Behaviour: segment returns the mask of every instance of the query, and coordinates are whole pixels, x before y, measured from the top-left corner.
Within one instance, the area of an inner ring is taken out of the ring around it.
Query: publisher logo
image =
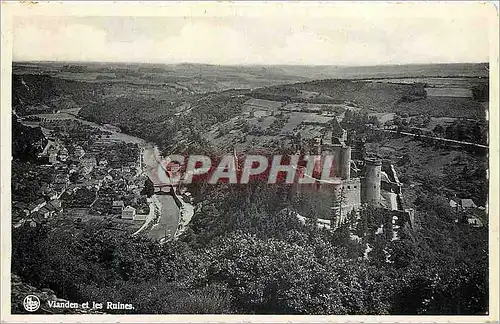
[[[26,296],[23,302],[24,309],[29,312],[34,312],[38,310],[40,306],[40,301],[38,297],[34,295],[29,295],[27,296]]]

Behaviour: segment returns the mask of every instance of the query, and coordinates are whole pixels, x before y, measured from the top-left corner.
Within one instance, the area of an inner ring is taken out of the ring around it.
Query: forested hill
[[[40,127],[32,127],[26,126],[20,123],[14,113],[12,116],[12,156],[14,160],[29,161],[37,160],[37,154],[41,152],[47,143],[47,139],[43,133]]]
[[[19,75],[14,74],[12,77],[12,107],[19,116],[35,113],[52,112],[52,110],[58,110],[68,108],[77,108],[95,99],[95,93],[98,85],[85,82],[61,79],[46,75],[27,74]]]
[[[62,298],[77,302],[90,300],[103,301],[113,298],[134,305],[133,313],[154,314],[178,313],[228,314],[232,313],[259,314],[421,314],[488,314],[488,278],[487,227],[477,229],[454,222],[454,215],[446,203],[430,195],[421,197],[418,204],[421,229],[417,231],[401,230],[399,240],[390,240],[390,233],[377,234],[381,219],[386,218],[381,210],[363,210],[361,216],[366,221],[346,225],[333,232],[308,224],[302,225],[295,216],[283,212],[286,202],[282,188],[263,185],[252,188],[223,184],[219,188],[208,187],[203,190],[203,203],[187,233],[179,241],[170,241],[163,245],[138,237],[132,238],[123,233],[103,231],[99,224],[74,225],[68,218],[64,226],[46,227],[21,227],[13,230],[12,270],[32,286],[50,288]],[[363,238],[358,242],[350,237],[350,226]],[[368,243],[372,250],[364,257]]]
[[[111,110],[111,115],[104,111],[96,112],[103,117],[96,116],[97,122],[112,123],[111,116],[120,113],[114,105],[120,105],[120,99],[137,101],[137,97],[148,98],[152,103],[145,103],[148,109],[140,108],[145,104],[137,103],[137,114],[147,114],[145,120],[156,114],[162,119],[165,105],[173,108],[207,95],[190,92],[181,87],[176,87],[154,83],[135,84],[131,83],[113,83],[108,80],[96,80],[92,82],[71,80],[42,74],[14,74],[12,81],[12,107],[20,116],[33,113],[46,112],[68,108],[83,108],[92,112],[88,115],[95,115],[96,110]],[[428,85],[422,82],[408,83],[391,83],[374,80],[370,81],[339,79],[328,79],[256,88],[251,95],[256,98],[282,101],[290,98],[296,102],[306,101],[297,94],[301,91],[319,93],[314,103],[341,103],[347,101],[355,102],[362,107],[380,112],[410,113],[414,115],[425,114],[436,117],[444,117],[448,116],[484,119],[484,108],[479,101],[488,100],[488,85],[485,79],[470,78],[473,98],[438,96],[428,96],[425,89]],[[92,103],[97,103],[97,107],[89,107]]]

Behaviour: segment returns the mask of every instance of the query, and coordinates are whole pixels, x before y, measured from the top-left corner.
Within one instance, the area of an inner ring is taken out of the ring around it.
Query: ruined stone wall
[[[381,195],[384,197],[385,203],[383,206],[385,208],[389,210],[398,210],[397,194],[389,191],[382,191]]]
[[[361,182],[359,178],[353,178],[347,181],[343,181],[342,188],[342,215],[345,215],[354,209],[357,210],[361,207]]]
[[[332,176],[338,177],[340,178],[344,171],[342,169],[342,146],[340,145],[325,145],[327,144],[323,145],[321,153],[323,156],[330,155],[333,157],[333,161],[332,165],[333,169],[333,173]],[[349,153],[349,159],[350,157],[350,151]]]
[[[381,189],[385,191],[391,192],[391,191],[396,194],[401,194],[401,185],[400,185],[396,183],[390,183],[383,181],[381,183]]]

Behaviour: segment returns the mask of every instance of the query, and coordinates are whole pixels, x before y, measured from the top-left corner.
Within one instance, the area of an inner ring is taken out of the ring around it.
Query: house
[[[67,184],[65,183],[55,183],[53,186],[53,188],[58,194],[59,195],[63,193],[66,189],[67,188]]]
[[[61,200],[57,199],[53,200],[52,199],[49,203],[57,208],[61,208]]]
[[[59,159],[64,162],[68,159],[69,155],[68,156],[68,151],[67,149],[63,147],[59,152]]]
[[[40,213],[39,212],[35,212],[31,214],[29,218],[26,219],[26,223],[27,221],[31,227],[36,227],[37,225],[42,223],[45,217]]]
[[[15,228],[19,227],[24,224],[26,216],[30,215],[26,212],[28,212],[24,203],[16,201],[12,201],[12,226]]]
[[[24,216],[25,216],[29,215],[28,206],[27,204],[23,202],[13,201],[12,204],[12,212],[13,214],[17,212],[18,210],[19,214],[24,214]]]
[[[69,179],[69,175],[61,172],[62,173],[57,173],[54,177],[53,183],[60,184],[69,184],[70,180]]]
[[[57,157],[58,147],[58,143],[55,142],[51,140],[48,140],[44,148],[41,153],[38,154],[39,157],[48,156],[52,155],[53,153],[55,157]]]
[[[57,199],[59,196],[58,192],[57,192],[52,188],[48,188],[44,193],[45,196],[50,200]]]
[[[29,214],[31,214],[37,212],[43,207],[46,205],[46,202],[44,198],[39,198],[39,199],[32,203],[28,206],[28,210]]]
[[[122,219],[129,219],[134,220],[136,215],[136,210],[135,208],[130,206],[126,206],[122,211]]]
[[[47,208],[48,206],[44,206],[38,211],[43,218],[45,218],[45,219],[50,217],[53,216],[54,213],[52,209],[51,211],[50,208],[51,207]]]
[[[57,162],[57,154],[55,153],[51,153],[50,152],[49,157],[48,159],[50,164],[55,164],[53,163]]]
[[[79,159],[84,156],[85,152],[81,146],[77,145],[77,147],[76,145],[73,152],[73,156],[78,159]]]
[[[23,218],[19,216],[18,216],[12,219],[12,225],[14,228],[18,228],[24,224],[26,220]]]
[[[482,222],[477,216],[473,215],[469,215],[467,218],[467,223],[473,227],[475,227],[480,228],[478,227],[483,227],[483,223]]]
[[[94,179],[101,182],[101,184],[104,179],[106,175],[107,174],[100,172],[102,173],[94,173],[93,176]]]
[[[97,162],[95,156],[89,154],[85,154],[80,160],[80,164],[83,168],[92,170],[97,164]]]
[[[78,190],[79,186],[75,184],[71,184],[67,187],[66,192],[66,193],[70,194],[74,193]]]
[[[140,214],[136,213],[134,220],[141,221],[145,221],[148,215],[149,214]]]
[[[67,169],[67,165],[59,161],[57,161],[53,163],[52,166],[55,170],[63,169]]]
[[[460,199],[455,196],[450,199],[449,203],[450,207],[454,209],[456,211],[458,211],[478,208],[472,199]]]
[[[476,204],[474,203],[472,199],[462,199],[460,200],[461,208],[464,209],[477,208]]]
[[[102,167],[106,167],[108,166],[108,162],[107,159],[103,158],[99,161],[99,166]]]
[[[61,205],[61,200],[57,199],[55,199],[49,201],[46,206],[49,210],[53,210],[55,213],[59,213],[63,211],[62,204]]]
[[[132,189],[137,189],[138,187],[136,184],[132,183],[133,184],[128,184],[127,186],[127,190],[130,191],[134,190]]]
[[[118,211],[122,212],[122,211],[124,208],[124,202],[121,200],[117,201],[113,201],[112,207],[114,211]]]
[[[85,180],[82,184],[82,186],[87,187],[85,188],[90,189],[94,188],[99,189],[101,185],[101,181],[93,179],[89,179],[91,180]]]

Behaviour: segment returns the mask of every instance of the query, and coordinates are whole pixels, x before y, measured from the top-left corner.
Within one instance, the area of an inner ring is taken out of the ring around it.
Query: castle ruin
[[[315,165],[320,170],[326,156],[333,156],[333,181],[323,181],[318,178],[316,184],[302,184],[296,181],[292,192],[296,196],[319,195],[331,201],[332,216],[335,220],[336,226],[345,221],[347,215],[352,211],[356,212],[365,204],[372,207],[385,209],[406,214],[405,218],[413,218],[413,214],[403,208],[401,185],[392,163],[375,158],[365,158],[361,160],[352,160],[351,155],[351,147],[346,145],[347,137],[347,131],[342,129],[337,119],[333,119],[329,128],[322,137],[314,138],[312,144],[300,146],[300,153],[321,156]],[[305,166],[298,166],[297,177],[302,177],[305,171]]]

